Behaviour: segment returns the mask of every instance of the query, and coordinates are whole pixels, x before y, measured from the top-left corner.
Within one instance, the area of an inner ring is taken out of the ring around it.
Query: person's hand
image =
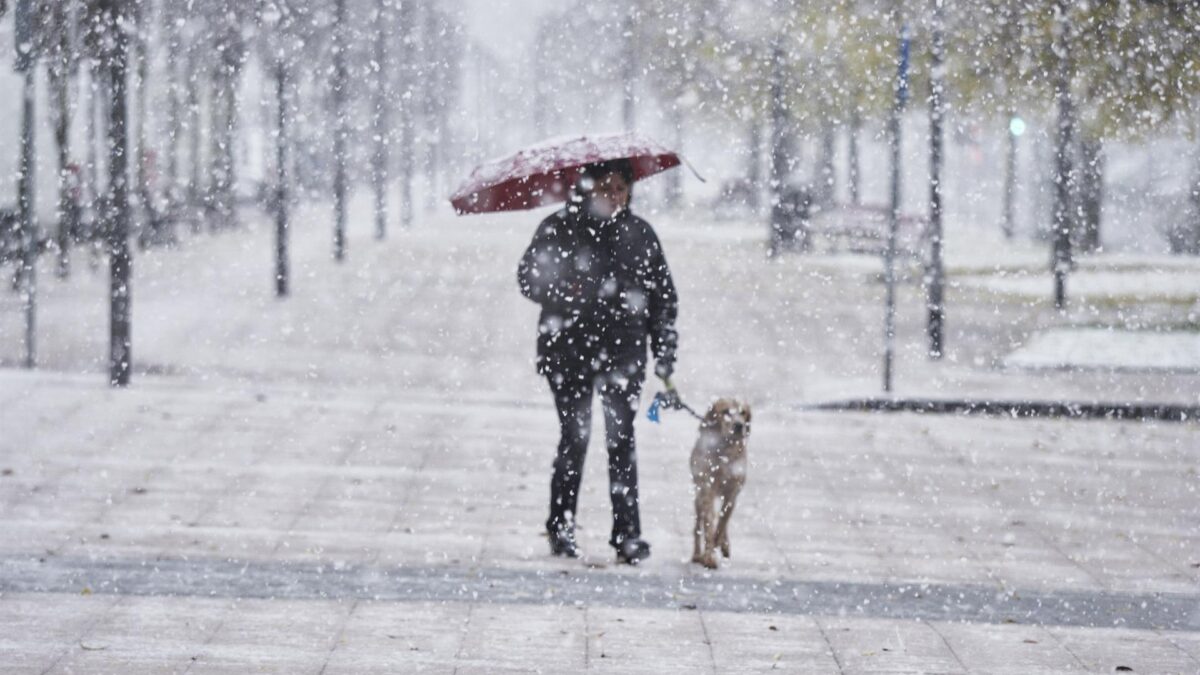
[[[655,367],[655,374],[664,382],[665,390],[662,395],[664,405],[670,409],[680,409],[682,405],[678,392],[674,384],[670,379],[673,373],[673,364],[663,361],[659,361]]]
[[[659,395],[662,397],[662,404],[669,409],[673,409],[677,410],[682,408],[682,401],[677,391],[673,386],[669,385],[667,389]]]

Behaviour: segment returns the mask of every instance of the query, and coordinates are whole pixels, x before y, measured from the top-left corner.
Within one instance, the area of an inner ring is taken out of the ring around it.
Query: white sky
[[[519,59],[525,55],[532,41],[537,19],[553,7],[562,4],[563,0],[451,0],[461,8],[470,33],[507,60]]]

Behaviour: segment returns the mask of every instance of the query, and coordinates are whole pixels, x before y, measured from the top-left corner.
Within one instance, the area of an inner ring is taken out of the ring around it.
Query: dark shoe
[[[626,539],[617,548],[617,562],[623,564],[636,565],[650,556],[650,545],[645,541],[641,539]]]
[[[573,558],[579,558],[579,553],[575,538],[573,528],[562,528],[548,532],[549,541],[552,555]]]

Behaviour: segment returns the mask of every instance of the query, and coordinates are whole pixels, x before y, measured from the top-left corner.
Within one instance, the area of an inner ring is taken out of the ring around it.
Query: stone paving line
[[[733,612],[1060,626],[1200,631],[1200,596],[1172,593],[1104,593],[1020,590],[1000,591],[990,587],[927,583],[900,584],[747,579],[735,576],[703,574],[671,576],[654,573],[618,573],[590,570],[522,570],[498,568],[427,567],[312,564],[252,560],[172,559],[146,560],[12,557],[0,559],[0,593],[98,593],[114,595],[305,600],[333,598],[384,601],[469,602],[496,604],[552,604],[644,609],[699,609]]]
[[[860,618],[733,613],[716,610],[639,609],[593,606],[339,600],[245,599],[38,594],[0,595],[0,673],[259,673],[532,672],[555,673],[593,671],[620,673],[702,672],[893,673],[1042,673],[1085,672],[1194,673],[1200,666],[1200,637],[1194,633]]]

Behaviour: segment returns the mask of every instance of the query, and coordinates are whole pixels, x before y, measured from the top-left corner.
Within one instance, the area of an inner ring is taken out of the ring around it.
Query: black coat
[[[611,220],[603,221],[584,215],[586,208],[564,208],[542,221],[518,267],[518,280],[523,295],[542,306],[538,339],[538,369],[542,374],[589,367],[596,372],[621,370],[629,374],[641,374],[645,368],[647,343],[660,366],[673,367],[678,337],[674,327],[678,306],[676,290],[659,240],[649,223],[625,210]]]

